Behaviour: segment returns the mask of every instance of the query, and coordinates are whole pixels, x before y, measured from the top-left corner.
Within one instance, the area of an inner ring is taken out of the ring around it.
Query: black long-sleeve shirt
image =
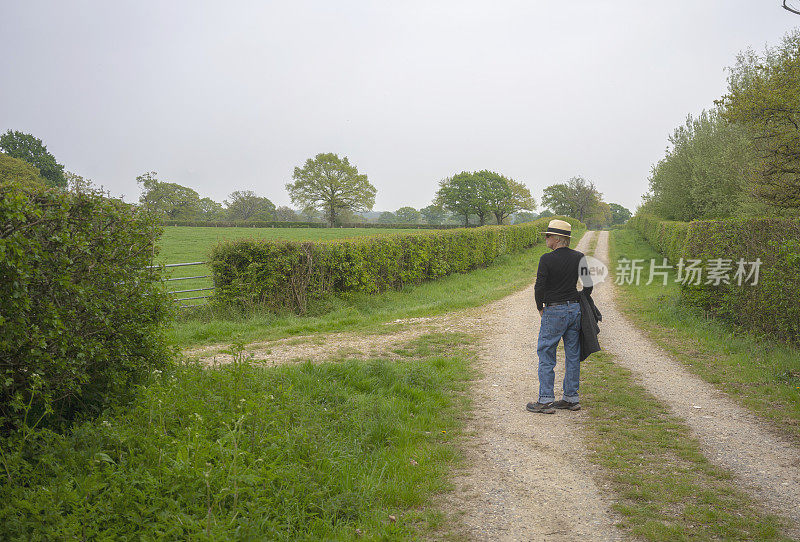
[[[593,288],[589,271],[585,264],[581,265],[581,259],[585,256],[582,252],[566,247],[560,247],[541,256],[539,261],[536,280],[534,287],[536,305],[538,310],[542,310],[543,304],[558,301],[579,300],[577,287],[577,283],[580,276],[585,291],[590,294]]]

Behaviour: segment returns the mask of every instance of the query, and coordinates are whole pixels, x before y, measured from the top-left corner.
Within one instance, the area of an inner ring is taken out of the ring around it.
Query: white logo
[[[600,260],[592,256],[588,256],[584,255],[580,261],[579,270],[579,278],[584,287],[594,286],[605,281],[609,273],[607,266]]]

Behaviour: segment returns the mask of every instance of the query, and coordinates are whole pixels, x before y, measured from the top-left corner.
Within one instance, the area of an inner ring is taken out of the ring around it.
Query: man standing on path
[[[539,391],[538,401],[526,404],[526,410],[533,412],[551,414],[558,409],[579,410],[580,342],[581,317],[579,295],[576,285],[580,276],[587,295],[592,291],[588,269],[580,270],[581,265],[585,265],[584,254],[570,248],[571,225],[565,221],[554,219],[549,222],[546,232],[546,246],[552,251],[540,257],[534,289],[536,302],[541,318],[541,324],[537,343]],[[557,346],[563,336],[565,357],[565,375],[563,383],[563,398],[555,402],[554,385]]]

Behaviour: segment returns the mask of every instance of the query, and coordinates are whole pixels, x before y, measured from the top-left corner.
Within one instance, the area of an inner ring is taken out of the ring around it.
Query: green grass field
[[[306,241],[326,240],[425,231],[416,229],[366,228],[263,228],[195,227],[169,226],[164,228],[164,232],[157,246],[156,264],[170,264],[208,261],[212,247],[221,241],[254,238],[273,240]],[[169,268],[165,275],[170,278],[190,277],[210,275],[210,268],[206,265]],[[183,290],[209,287],[212,283],[210,277],[202,279],[174,281],[168,284],[168,290]],[[208,294],[206,292],[191,292],[180,295],[184,297]],[[203,299],[187,302],[193,304],[202,303]]]
[[[426,231],[419,230],[380,228],[283,228],[183,227],[167,226],[164,230],[159,246],[159,252],[156,259],[158,263],[176,263],[200,261],[207,261],[212,247],[221,241],[251,238],[298,241],[339,239],[378,235]]]

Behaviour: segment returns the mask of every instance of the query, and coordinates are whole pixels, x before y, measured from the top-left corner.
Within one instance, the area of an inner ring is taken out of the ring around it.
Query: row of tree
[[[686,122],[677,128],[669,138],[670,147],[663,158],[653,166],[649,182],[649,190],[639,211],[652,213],[670,220],[687,220],[765,215],[800,216],[800,30],[794,30],[785,36],[779,45],[760,54],[749,50],[738,55],[735,65],[729,69],[728,92],[715,102],[715,106],[697,116],[688,116]]]
[[[462,172],[442,180],[431,204],[419,210],[409,206],[401,207],[394,212],[386,211],[377,216],[369,216],[375,200],[376,189],[346,157],[342,158],[332,153],[321,153],[307,160],[302,167],[296,167],[286,188],[293,203],[299,210],[284,206],[276,206],[272,201],[249,190],[234,191],[220,204],[190,188],[173,182],[159,180],[156,172],[146,172],[135,179],[142,191],[138,202],[166,220],[249,221],[325,221],[332,226],[343,223],[362,222],[424,224],[490,224],[520,223],[556,213],[575,217],[595,228],[626,221],[631,214],[620,205],[605,203],[593,183],[580,177],[574,177],[565,183],[551,185],[545,189],[542,203],[548,207],[542,214],[535,214],[536,203],[529,190],[524,184],[494,171]],[[51,185],[79,192],[93,189],[92,182],[65,170],[47,150],[41,141],[30,135],[10,130],[0,137],[0,148],[7,154],[0,156],[0,175],[20,178],[25,167],[29,168],[25,174]]]

